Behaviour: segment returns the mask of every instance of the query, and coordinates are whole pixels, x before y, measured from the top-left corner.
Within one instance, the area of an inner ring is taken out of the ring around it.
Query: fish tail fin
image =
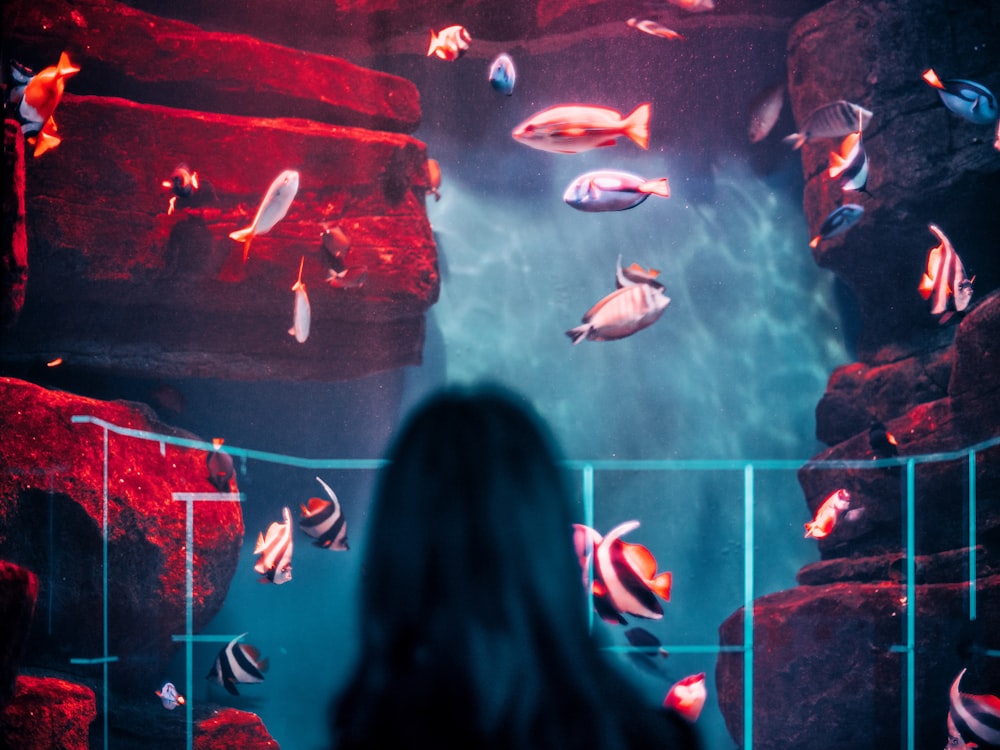
[[[933,87],[940,89],[944,89],[944,85],[941,81],[936,73],[932,68],[928,68],[922,75],[923,80]]]
[[[648,150],[649,136],[649,123],[651,112],[651,104],[646,102],[637,106],[628,116],[625,121],[626,133],[634,142],[642,148]]]
[[[258,669],[262,672],[267,672],[269,669],[269,658],[265,657],[265,658],[258,660],[257,665]]]
[[[435,51],[439,43],[438,37],[435,31],[432,28],[430,31],[430,42],[428,50],[426,54],[428,57],[435,53]]]
[[[638,190],[642,193],[653,194],[666,198],[670,198],[670,187],[667,177],[657,179],[648,181],[639,186]]]
[[[229,234],[229,238],[235,241],[243,243],[243,261],[247,262],[251,242],[254,235],[254,226],[252,225],[243,229],[235,231]]]
[[[565,332],[566,334],[572,341],[574,345],[578,344],[585,339],[590,328],[589,325],[582,325]]]
[[[806,134],[795,132],[783,138],[783,142],[788,143],[795,150],[800,149],[805,143],[807,139]]]
[[[670,601],[670,597],[672,582],[672,574],[669,572],[665,572],[656,576],[650,583],[650,589],[656,594],[666,601]]]
[[[37,157],[49,150],[58,146],[61,142],[61,138],[48,132],[43,128],[38,137],[34,149],[33,156]]]
[[[830,152],[830,165],[828,169],[828,176],[832,179],[834,179],[840,175],[846,168],[848,164],[847,160],[839,154],[835,152]]]
[[[62,77],[73,75],[79,72],[80,68],[72,64],[66,52],[64,50],[61,54],[57,65],[58,75]]]
[[[804,524],[805,530],[804,538],[808,538],[813,535],[813,528],[814,524],[812,522],[808,522]]]

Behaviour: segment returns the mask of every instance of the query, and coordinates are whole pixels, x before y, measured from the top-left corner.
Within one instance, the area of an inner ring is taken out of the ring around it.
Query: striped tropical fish
[[[299,520],[299,527],[308,535],[314,538],[314,545],[323,548],[341,551],[345,551],[349,549],[347,538],[347,527],[341,506],[333,490],[317,476],[316,478],[331,499],[329,501],[318,498],[311,498],[307,505],[301,505],[302,514]]]
[[[268,668],[268,660],[260,658],[259,651],[252,645],[238,642],[248,634],[243,633],[232,640],[219,652],[206,678],[219,684],[234,696],[240,695],[236,688],[236,683],[261,683],[264,679],[264,673]]]
[[[255,571],[264,576],[261,582],[268,581],[277,584],[282,584],[291,580],[292,576],[292,569],[291,562],[293,547],[291,518],[289,509],[286,507],[282,509],[283,522],[275,522],[270,525],[266,534],[259,534],[254,553],[260,555],[254,567]]]

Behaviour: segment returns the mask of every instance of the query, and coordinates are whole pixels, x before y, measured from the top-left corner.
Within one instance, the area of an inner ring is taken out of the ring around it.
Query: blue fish
[[[563,200],[573,208],[587,212],[598,212],[627,210],[643,202],[652,194],[666,198],[670,196],[669,182],[666,177],[650,180],[627,172],[616,170],[598,170],[580,175],[571,182],[564,193]]]
[[[516,73],[513,61],[509,55],[505,53],[501,53],[492,61],[489,71],[489,81],[494,90],[507,96],[511,96],[515,85]]]
[[[979,83],[963,79],[949,79],[942,81],[933,69],[929,69],[921,75],[927,83],[937,89],[941,100],[950,111],[975,124],[984,125],[991,124],[997,120],[1000,113],[996,96],[987,88]]]
[[[185,701],[184,697],[179,694],[173,683],[169,682],[165,682],[161,688],[155,692],[156,696],[160,698],[164,708],[170,710],[174,710],[180,705],[184,705]]]
[[[847,203],[838,207],[827,216],[820,227],[819,232],[809,243],[810,247],[816,248],[822,240],[826,240],[846,232],[860,220],[864,213],[864,208],[859,204]]]

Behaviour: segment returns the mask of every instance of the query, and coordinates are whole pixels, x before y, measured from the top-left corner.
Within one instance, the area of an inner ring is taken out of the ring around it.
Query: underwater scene
[[[329,711],[358,662],[371,499],[391,441],[412,409],[443,386],[491,382],[522,394],[552,430],[578,515],[575,531],[594,639],[653,706],[674,709],[693,725],[705,748],[1000,748],[1000,110],[1000,6],[995,2],[812,0],[242,0],[7,0],[1,34],[5,113],[0,318],[0,748],[333,748]]]

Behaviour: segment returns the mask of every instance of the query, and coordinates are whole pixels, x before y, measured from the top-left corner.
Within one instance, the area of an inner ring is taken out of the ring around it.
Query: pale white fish
[[[750,105],[750,118],[748,126],[748,135],[751,142],[756,143],[766,138],[776,124],[781,112],[784,100],[785,85],[781,83],[765,90],[756,96]]]
[[[801,126],[801,131],[787,136],[783,140],[796,150],[808,141],[826,138],[836,138],[859,132],[867,127],[874,113],[862,107],[844,100],[839,100],[816,108],[807,116]]]
[[[235,231],[229,234],[230,239],[243,243],[243,258],[245,263],[247,259],[251,242],[254,236],[264,234],[274,227],[286,214],[297,192],[299,185],[299,172],[292,170],[285,170],[275,178],[269,187],[259,207],[251,225],[243,229]]]
[[[295,293],[293,316],[293,325],[288,332],[300,343],[304,343],[308,338],[310,332],[311,318],[311,309],[305,285],[302,280],[302,274],[304,262],[304,256],[302,256],[297,282],[291,288]]]
[[[586,339],[597,341],[606,341],[624,338],[653,324],[662,314],[670,302],[661,288],[645,283],[638,283],[618,289],[606,296],[590,309],[583,317],[582,325],[565,332],[575,345]]]

